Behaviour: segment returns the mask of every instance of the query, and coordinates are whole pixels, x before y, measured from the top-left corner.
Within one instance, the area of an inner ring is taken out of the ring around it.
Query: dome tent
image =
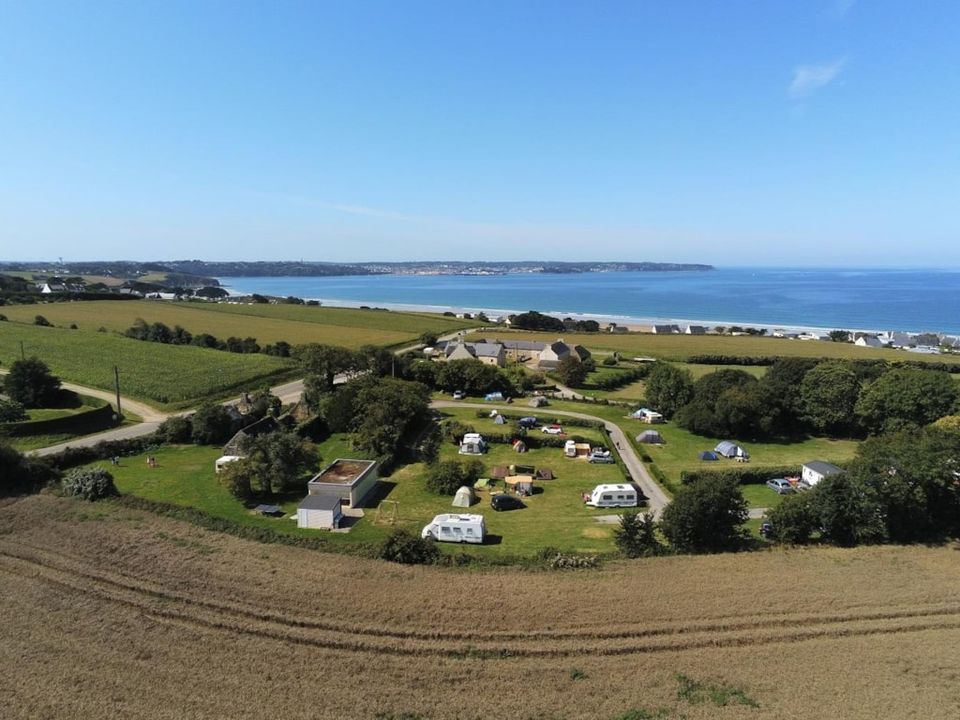
[[[637,443],[656,444],[663,444],[664,441],[662,436],[657,430],[647,430],[636,436]]]
[[[467,486],[461,486],[457,491],[452,502],[452,506],[457,507],[470,507],[475,501],[475,495],[473,489]]]

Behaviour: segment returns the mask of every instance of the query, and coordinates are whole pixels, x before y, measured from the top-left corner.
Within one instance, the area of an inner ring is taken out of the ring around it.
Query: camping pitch
[[[636,436],[636,440],[638,443],[653,444],[663,444],[664,440],[661,434],[655,430],[647,430]]]

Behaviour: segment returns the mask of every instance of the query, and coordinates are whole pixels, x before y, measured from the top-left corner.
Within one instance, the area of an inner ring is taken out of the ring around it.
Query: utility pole
[[[114,369],[115,371],[116,402],[117,413],[118,419],[122,416],[121,409],[120,390],[119,377],[119,373],[118,366],[115,365]]]

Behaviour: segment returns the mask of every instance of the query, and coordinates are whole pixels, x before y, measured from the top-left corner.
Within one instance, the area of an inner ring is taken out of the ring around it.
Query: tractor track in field
[[[744,647],[815,640],[910,633],[939,629],[960,629],[960,605],[944,604],[908,607],[879,606],[821,615],[807,614],[786,614],[699,619],[675,623],[630,624],[615,631],[585,628],[534,629],[530,631],[453,632],[379,627],[309,617],[309,610],[291,609],[291,615],[260,610],[237,602],[200,597],[95,565],[85,559],[21,543],[0,542],[0,573],[41,583],[67,593],[76,593],[130,608],[155,621],[201,631],[216,631],[357,653],[485,659],[621,655],[674,652],[707,648]]]

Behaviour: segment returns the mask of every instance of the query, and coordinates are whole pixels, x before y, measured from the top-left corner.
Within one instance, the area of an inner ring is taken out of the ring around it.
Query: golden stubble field
[[[646,718],[956,718],[960,711],[960,556],[955,547],[790,551],[615,563],[599,571],[449,570],[403,566],[242,541],[143,513],[37,495],[0,504],[0,668],[0,707],[8,718],[328,718],[620,718]],[[678,673],[703,686],[678,698]]]

